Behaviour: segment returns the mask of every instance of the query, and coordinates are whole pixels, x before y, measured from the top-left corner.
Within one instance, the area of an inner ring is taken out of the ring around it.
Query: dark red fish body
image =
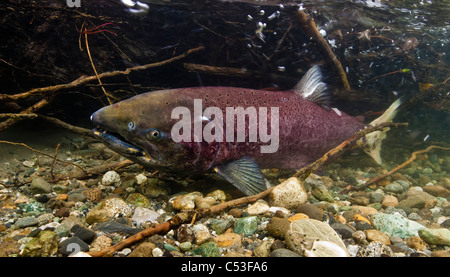
[[[202,99],[203,109],[209,106],[218,107],[225,113],[227,107],[241,107],[245,108],[252,107],[269,107],[268,121],[270,125],[270,107],[279,107],[279,149],[273,153],[261,153],[260,146],[265,144],[258,142],[249,144],[249,132],[246,132],[245,142],[223,142],[217,158],[218,142],[208,143],[203,142],[201,148],[195,143],[183,143],[187,152],[186,156],[194,158],[187,163],[196,164],[198,169],[208,169],[214,160],[216,165],[232,160],[236,160],[246,155],[252,157],[263,168],[298,169],[320,157],[329,150],[350,137],[357,131],[367,126],[346,113],[331,109],[326,109],[310,101],[291,91],[270,91],[256,90],[228,87],[204,87],[200,88],[187,88],[170,90],[172,94],[192,99]],[[199,150],[202,162],[194,162]],[[245,130],[249,131],[249,123],[246,119]],[[193,115],[193,105],[190,109]]]
[[[270,91],[231,87],[200,87],[163,90],[145,93],[100,109],[91,116],[93,123],[102,129],[93,131],[109,147],[124,156],[151,169],[156,169],[178,173],[199,172],[213,169],[247,194],[253,194],[265,188],[264,178],[259,168],[298,169],[313,161],[366,126],[357,119],[334,108],[324,108],[326,86],[321,80],[321,74],[318,67],[314,65],[305,75],[296,87],[290,91]],[[377,162],[381,162],[379,152],[382,137],[377,135],[366,139],[375,147],[370,154]],[[396,101],[380,118],[371,123],[391,120],[400,102]],[[239,111],[241,116],[235,114],[228,117],[228,111]],[[215,139],[205,139],[205,135],[214,133]],[[266,146],[272,146],[270,151],[261,151]]]

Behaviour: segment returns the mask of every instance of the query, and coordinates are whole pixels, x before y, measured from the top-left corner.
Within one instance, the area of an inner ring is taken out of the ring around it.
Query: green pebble
[[[168,243],[164,244],[164,249],[170,251],[178,251],[180,250],[176,247],[170,244],[166,244]]]
[[[126,200],[126,203],[132,205],[136,207],[143,207],[147,208],[151,206],[149,199],[140,193],[133,193],[129,195]]]
[[[181,242],[179,246],[181,251],[186,252],[190,250],[191,250],[192,246],[192,243],[188,241],[182,243]]]
[[[194,250],[193,253],[197,255],[201,255],[203,257],[219,257],[220,255],[220,251],[218,245],[214,242],[206,242],[199,247]]]
[[[258,220],[256,216],[251,216],[249,217],[245,217],[241,218],[236,221],[236,226],[234,232],[238,234],[244,233],[245,236],[249,236],[253,234],[257,231],[258,225]]]
[[[329,202],[333,203],[335,201],[333,197],[330,193],[329,191],[324,188],[320,187],[316,187],[318,188],[314,188],[312,191],[313,196],[317,198],[318,200],[323,201]]]
[[[29,257],[46,257],[51,256],[56,254],[58,250],[58,241],[56,233],[49,231],[45,230],[40,232],[37,236],[33,238],[25,245],[23,250],[20,256]]]

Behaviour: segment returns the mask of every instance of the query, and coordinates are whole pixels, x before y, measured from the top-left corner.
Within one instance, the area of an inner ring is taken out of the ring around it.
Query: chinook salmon
[[[335,108],[328,108],[329,98],[326,85],[322,80],[322,75],[318,66],[313,66],[291,91],[270,91],[231,87],[198,87],[161,90],[145,93],[102,108],[92,114],[91,120],[97,128],[92,131],[103,143],[116,152],[148,169],[156,169],[177,174],[184,173],[204,172],[210,170],[215,171],[247,195],[256,194],[270,186],[259,168],[298,169],[314,161],[328,151],[367,126],[391,121],[395,115],[400,104],[400,100],[395,101],[381,116],[368,125],[349,115]],[[363,148],[377,163],[381,164],[380,148],[386,133],[378,131],[369,134],[360,141]]]

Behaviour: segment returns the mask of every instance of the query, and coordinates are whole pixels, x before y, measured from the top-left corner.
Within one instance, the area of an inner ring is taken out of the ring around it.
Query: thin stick
[[[37,114],[28,114],[12,113],[0,113],[0,118],[17,118],[21,117],[30,118],[36,118],[37,116]]]
[[[256,72],[247,71],[240,68],[220,67],[205,65],[201,64],[183,63],[183,65],[188,71],[192,72],[196,72],[207,73],[216,75],[240,77],[248,77],[255,76]]]
[[[83,170],[83,172],[74,172],[69,175],[69,178],[74,179],[72,178],[79,179],[84,179],[88,178],[93,175],[98,175],[110,170],[116,170],[123,167],[134,164],[135,163],[130,160],[124,160],[122,161],[99,165],[100,166],[93,167],[87,170]]]
[[[88,254],[94,257],[110,256],[116,251],[118,251],[147,237],[157,234],[165,234],[171,230],[178,228],[182,224],[191,222],[196,219],[212,214],[217,213],[227,208],[256,201],[264,197],[270,193],[274,187],[272,187],[258,194],[233,200],[213,206],[210,208],[202,209],[194,211],[180,212],[169,220],[155,227],[150,227],[122,241],[117,244],[97,252],[88,252]]]
[[[279,41],[275,49],[269,57],[268,60],[270,61],[279,49],[281,46],[287,35],[290,31],[293,25],[291,24],[293,23],[290,23],[287,29],[280,40]]]
[[[70,165],[77,167],[83,171],[83,172],[87,173],[87,171],[82,167],[74,163],[69,162],[57,159],[57,158],[44,152],[37,150],[29,146],[24,143],[19,143],[2,140],[0,140],[0,143],[22,146],[32,151],[48,157],[52,158],[56,161],[62,163]]]
[[[16,117],[12,117],[0,123],[0,131],[2,131],[12,126],[18,122],[23,120],[24,119],[28,117],[24,116],[18,116]],[[19,114],[28,114],[33,113],[38,110],[45,106],[49,103],[46,99],[41,99],[40,101],[20,112]],[[2,98],[0,94],[0,103],[2,100]]]
[[[296,10],[295,16],[300,24],[307,34],[313,38],[319,45],[319,46],[326,56],[326,57],[333,65],[338,72],[342,83],[345,90],[348,91],[350,90],[350,86],[348,82],[346,74],[341,64],[335,55],[331,48],[327,42],[322,36],[318,30],[313,18],[309,17],[305,12],[301,10]]]
[[[5,99],[14,100],[22,99],[40,93],[49,93],[65,89],[71,89],[90,82],[97,80],[97,76],[83,76],[75,80],[70,83],[33,89],[26,92],[16,94],[12,95],[4,94],[0,94],[0,101]],[[204,45],[196,48],[190,49],[184,53],[166,60],[158,62],[148,64],[140,66],[132,67],[122,71],[117,71],[105,72],[97,75],[99,78],[116,77],[116,76],[127,75],[135,71],[139,71],[161,66],[180,60],[191,54],[205,49]]]
[[[385,122],[375,126],[368,127],[357,132],[351,137],[340,144],[336,147],[332,149],[325,154],[319,159],[314,162],[308,166],[300,169],[292,177],[298,177],[304,180],[313,172],[321,166],[327,161],[328,161],[331,156],[334,156],[342,152],[346,147],[350,145],[350,143],[358,139],[363,137],[371,132],[378,131],[384,128],[391,127],[407,126],[407,123],[399,123]]]
[[[92,133],[90,129],[82,128],[83,127],[74,126],[62,121],[59,119],[52,117],[39,114],[37,114],[35,115],[58,126],[66,129],[72,132],[84,135],[89,137],[96,138]]]
[[[144,70],[165,65],[182,59],[195,52],[205,49],[203,45],[189,50],[182,54],[163,61],[153,63],[129,68],[123,71],[115,71],[102,73],[97,76],[83,76],[75,80],[70,83],[33,89],[25,92],[12,95],[4,94],[0,94],[0,101],[11,100],[18,100],[40,93],[49,93],[65,89],[71,89],[88,83],[98,79],[99,78],[115,77],[116,76],[127,75],[134,71]],[[30,107],[22,111],[20,114],[24,114],[33,113],[50,103],[46,99],[42,99]],[[10,118],[0,123],[0,132],[10,127],[26,117],[17,117],[15,118]]]
[[[53,172],[55,164],[56,164],[57,156],[58,151],[60,146],[62,145],[60,144],[58,144],[55,149],[54,156],[52,163],[50,172],[52,179],[55,179]]]
[[[88,56],[92,67],[100,85],[104,94],[106,97],[110,105],[113,104],[113,103],[110,98],[111,97],[113,97],[108,93],[106,91],[102,84],[101,80],[97,72],[96,68],[94,64],[91,56],[89,47],[88,42],[88,32],[86,32],[86,27],[85,29],[85,42]]]
[[[389,176],[408,165],[418,157],[416,156],[428,152],[434,149],[446,150],[450,150],[450,148],[443,147],[437,146],[431,145],[433,146],[430,146],[424,150],[416,151],[412,153],[410,158],[405,162],[397,166],[393,169],[386,173],[382,175],[375,177],[366,183],[358,187],[352,187],[348,190],[361,190]]]

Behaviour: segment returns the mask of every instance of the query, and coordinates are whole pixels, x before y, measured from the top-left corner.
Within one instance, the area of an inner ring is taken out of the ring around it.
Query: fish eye
[[[160,131],[155,129],[156,130],[152,130],[150,133],[153,138],[159,138],[160,136]]]
[[[156,129],[152,129],[148,131],[146,135],[148,139],[153,140],[158,140],[162,138],[163,136],[162,132],[160,130]]]
[[[128,129],[129,131],[133,131],[135,128],[135,123],[131,121],[128,123]]]

